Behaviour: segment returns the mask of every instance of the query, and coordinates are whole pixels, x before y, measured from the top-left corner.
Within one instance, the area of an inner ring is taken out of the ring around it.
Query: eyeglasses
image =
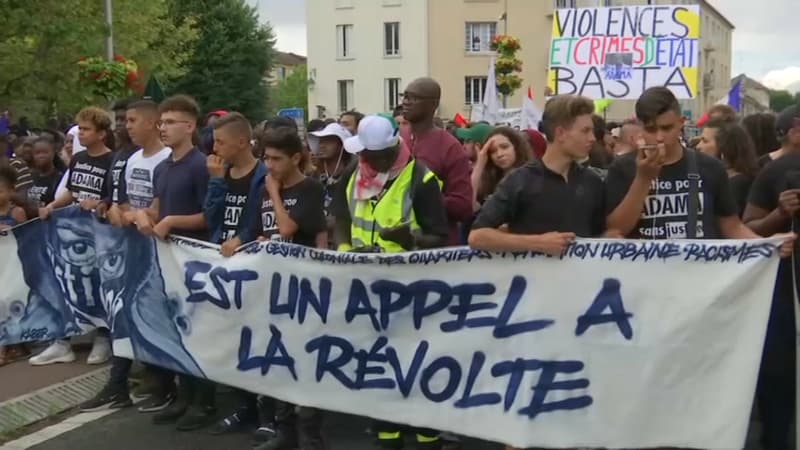
[[[191,123],[190,121],[180,120],[173,120],[169,119],[167,120],[162,120],[157,122],[157,127],[160,128],[167,127],[171,127],[177,124],[187,124]]]
[[[405,92],[400,95],[402,100],[410,103],[414,103],[425,100],[434,100],[437,98],[431,97],[418,95],[413,93]]]

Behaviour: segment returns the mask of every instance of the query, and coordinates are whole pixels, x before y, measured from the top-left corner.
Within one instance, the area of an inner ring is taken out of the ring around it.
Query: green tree
[[[770,90],[770,108],[774,111],[779,112],[796,102],[796,98],[789,91],[783,90]]]
[[[308,101],[308,93],[309,85],[307,73],[307,68],[304,64],[297,67],[283,80],[278,83],[275,87],[271,89],[273,110],[277,111],[281,109],[297,107],[307,109]]]
[[[0,15],[0,28],[5,36],[0,41],[0,105],[16,110],[18,116],[27,114],[39,120],[57,113],[70,114],[89,103],[102,103],[103,99],[93,98],[87,85],[79,80],[77,62],[84,57],[101,56],[105,54],[105,39],[108,30],[104,18],[103,2],[92,0],[39,0],[32,2],[17,0],[7,0]],[[197,35],[190,17],[177,27],[168,14],[168,0],[114,0],[114,32],[116,52],[136,62],[144,73],[158,72],[165,81],[182,75],[184,62]]]
[[[171,0],[173,16],[177,26],[182,26],[185,17],[196,17],[196,27],[200,35],[188,64],[188,71],[169,91],[173,93],[184,93],[195,97],[205,111],[224,109],[237,111],[254,121],[266,119],[268,110],[268,86],[265,78],[270,70],[273,57],[274,39],[270,26],[259,24],[256,11],[242,0]]]

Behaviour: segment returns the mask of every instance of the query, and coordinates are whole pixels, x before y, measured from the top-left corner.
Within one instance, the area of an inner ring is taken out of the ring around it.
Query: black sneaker
[[[177,431],[192,431],[204,428],[214,423],[216,419],[216,408],[211,407],[191,406],[186,412],[177,422],[176,427]]]
[[[154,394],[150,396],[139,406],[138,411],[141,413],[150,413],[162,411],[171,405],[175,400],[175,393],[170,393],[166,395],[158,395]]]
[[[280,431],[271,439],[266,442],[255,447],[254,450],[294,450],[298,448],[298,443],[297,434],[289,432],[285,433]]]
[[[188,404],[183,398],[177,397],[179,398],[166,408],[159,412],[153,416],[153,422],[157,425],[170,424],[174,423],[184,415],[188,408]]]
[[[119,409],[132,406],[133,404],[128,392],[125,390],[106,385],[93,399],[87,401],[80,406],[80,412],[91,412],[109,409]]]
[[[254,433],[253,438],[254,444],[257,445],[263,444],[276,436],[277,432],[276,433],[277,425],[274,423],[269,423],[267,424],[263,424],[258,427]]]
[[[224,418],[216,423],[209,432],[214,435],[219,435],[238,432],[246,428],[251,424],[255,422],[254,414],[246,408],[240,408],[240,409]]]

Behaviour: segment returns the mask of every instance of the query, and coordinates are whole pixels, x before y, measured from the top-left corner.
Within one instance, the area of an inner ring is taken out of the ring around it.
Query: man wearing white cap
[[[317,162],[316,175],[325,188],[325,211],[326,217],[330,216],[330,206],[333,198],[334,186],[340,180],[342,175],[350,166],[353,155],[344,151],[344,142],[353,135],[343,126],[337,123],[330,123],[321,130],[309,133],[308,141],[311,152],[316,156]]]
[[[438,180],[422,163],[414,159],[405,143],[400,139],[398,126],[392,118],[380,115],[366,116],[359,124],[358,135],[345,140],[344,147],[347,152],[358,156],[358,162],[346,173],[334,200],[337,242],[340,251],[358,250],[363,251],[367,249],[389,253],[439,247],[445,244],[448,232],[448,227]]]
[[[448,223],[438,180],[423,164],[413,158],[407,146],[399,137],[399,127],[393,118],[374,114],[361,120],[357,136],[344,140],[345,151],[358,156],[358,163],[346,172],[334,199],[334,210],[336,217],[336,240],[339,250],[370,253],[393,253],[438,247],[446,244],[448,233]],[[380,447],[391,449],[402,448],[403,438],[400,425],[379,421],[373,425]],[[438,431],[427,429],[413,429],[419,449],[441,449]]]

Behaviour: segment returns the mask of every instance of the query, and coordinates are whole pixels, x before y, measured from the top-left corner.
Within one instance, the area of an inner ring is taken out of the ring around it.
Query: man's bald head
[[[408,85],[407,90],[415,93],[430,99],[440,100],[441,96],[441,88],[439,83],[435,80],[431,78],[423,77],[425,78],[419,78],[413,81]]]
[[[405,119],[413,124],[418,123],[432,121],[439,106],[441,95],[441,88],[439,84],[436,80],[429,78],[418,78],[410,83],[406,88],[403,98],[403,112]]]

